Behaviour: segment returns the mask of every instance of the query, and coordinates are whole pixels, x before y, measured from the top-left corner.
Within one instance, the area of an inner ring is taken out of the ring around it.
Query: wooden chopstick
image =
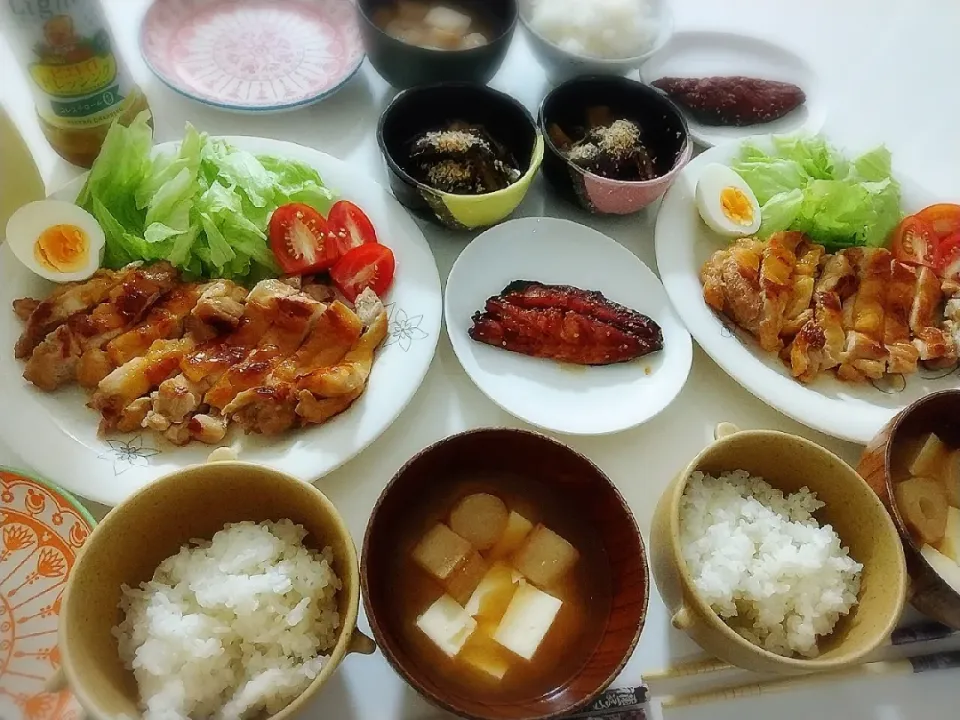
[[[710,691],[665,697],[661,701],[661,708],[667,709],[769,694],[793,690],[820,684],[831,683],[858,677],[873,676],[890,676],[918,674],[929,671],[960,668],[960,650],[919,656],[902,660],[873,662],[832,671],[820,672],[807,675],[731,686]]]
[[[644,682],[655,682],[707,674],[737,668],[733,665],[719,659],[707,656],[703,656],[675,664],[662,669],[643,674]],[[897,647],[943,639],[949,637],[957,632],[947,626],[934,622],[899,628],[892,633],[890,639],[882,647]]]

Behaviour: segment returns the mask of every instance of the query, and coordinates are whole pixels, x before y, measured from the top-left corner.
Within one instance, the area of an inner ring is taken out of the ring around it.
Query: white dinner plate
[[[928,393],[960,385],[957,369],[932,371],[923,369],[905,380],[899,376],[872,384],[844,383],[825,373],[806,386],[793,379],[787,367],[773,354],[763,351],[755,340],[719,317],[704,302],[699,273],[701,266],[715,251],[724,247],[728,241],[708,229],[701,220],[695,205],[695,187],[702,168],[709,163],[731,164],[740,149],[739,143],[705,151],[685,167],[663,200],[655,229],[657,264],[667,293],[693,337],[723,370],[750,392],[782,413],[810,427],[835,437],[863,444],[868,443],[896,413]],[[904,212],[911,213],[937,202],[937,198],[898,174]],[[759,136],[751,140],[770,151],[770,136]]]
[[[273,438],[243,434],[235,427],[225,442],[238,450],[240,459],[274,467],[309,482],[315,480],[347,462],[376,439],[394,421],[418,389],[434,356],[441,325],[442,303],[440,281],[433,255],[421,231],[394,198],[373,180],[336,159],[315,150],[280,141],[243,137],[226,137],[227,142],[247,151],[301,161],[318,170],[328,188],[363,207],[376,227],[381,241],[395,252],[397,267],[395,283],[384,299],[389,313],[389,335],[377,354],[367,390],[351,408],[326,424],[295,430]],[[23,268],[5,245],[0,252],[0,391],[4,406],[0,419],[0,437],[38,472],[71,491],[101,503],[114,505],[160,476],[192,464],[204,462],[213,448],[196,442],[182,449],[164,442],[152,432],[101,437],[97,433],[99,415],[85,406],[89,394],[75,386],[44,394],[22,378],[23,364],[14,358],[13,348],[23,326],[10,309],[13,300],[22,296],[45,297],[53,286]],[[80,180],[52,196],[64,200],[74,200],[81,186]],[[159,145],[157,151],[172,149],[174,144]]]
[[[631,252],[598,231],[564,220],[545,218],[527,218],[504,223],[481,234],[465,248],[451,270],[445,293],[445,318],[452,345],[467,374],[486,395],[506,411],[535,426],[560,433],[591,435],[614,433],[641,424],[658,414],[679,394],[687,378],[692,362],[692,340],[673,310],[657,276]],[[630,362],[598,367],[574,366],[513,353],[474,341],[467,335],[475,312],[482,310],[487,299],[498,294],[513,280],[529,280],[599,291],[610,300],[641,312],[661,325],[665,349]]]
[[[777,134],[797,132],[817,133],[822,127],[826,117],[826,98],[820,78],[807,61],[785,48],[760,38],[730,32],[712,31],[676,32],[668,44],[643,65],[640,72],[642,80],[647,83],[666,76],[695,77],[739,75],[794,83],[806,93],[806,100],[803,105],[782,118],[765,124],[746,127],[721,127],[706,125],[693,119],[685,112],[691,135],[697,143],[709,147],[745,138],[759,132]]]

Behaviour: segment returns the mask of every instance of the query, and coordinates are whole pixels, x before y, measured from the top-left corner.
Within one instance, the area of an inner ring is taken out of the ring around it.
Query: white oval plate
[[[702,168],[709,163],[730,164],[739,151],[739,143],[706,151],[685,167],[664,198],[657,220],[655,233],[657,264],[667,293],[693,337],[722,369],[751,393],[782,413],[810,427],[835,437],[866,445],[896,413],[928,393],[960,385],[958,371],[921,371],[899,384],[887,383],[867,384],[844,383],[826,374],[806,386],[795,380],[775,354],[765,353],[754,340],[717,316],[704,302],[699,274],[702,264],[717,250],[725,246],[727,241],[709,230],[702,222],[695,206],[695,186]],[[939,200],[903,177],[897,176],[901,185],[902,205],[906,212],[915,212]],[[761,146],[771,147],[768,135],[751,139]]]
[[[804,105],[780,119],[766,124],[743,127],[721,127],[705,125],[694,120],[685,112],[691,135],[697,143],[709,147],[741,139],[759,133],[781,134],[795,132],[817,133],[822,127],[826,117],[826,102],[822,85],[817,73],[805,60],[787,49],[760,38],[728,32],[700,31],[676,32],[667,45],[642,66],[640,73],[643,81],[649,83],[665,76],[694,77],[740,75],[793,83],[805,91],[806,99]]]
[[[374,363],[367,390],[349,410],[324,425],[292,431],[275,438],[242,434],[235,428],[227,438],[242,460],[268,465],[310,482],[346,463],[376,439],[395,420],[418,389],[434,356],[442,319],[442,299],[438,269],[423,233],[394,198],[373,180],[336,159],[315,150],[276,140],[227,136],[226,141],[250,152],[298,160],[315,168],[329,187],[368,212],[382,241],[394,251],[398,263],[395,284],[384,299],[390,316],[389,334]],[[196,442],[182,449],[163,442],[151,431],[103,438],[97,435],[98,415],[85,406],[89,395],[77,386],[46,394],[22,379],[23,364],[14,358],[13,347],[23,326],[10,309],[13,299],[26,296],[46,297],[52,286],[17,263],[8,247],[0,249],[0,395],[5,403],[0,418],[0,437],[31,466],[66,489],[98,502],[114,505],[162,475],[205,460],[213,448]],[[73,200],[82,186],[79,181],[53,195],[56,199]],[[176,145],[164,144],[158,150],[170,149]]]
[[[562,433],[588,435],[615,433],[638,425],[657,415],[678,395],[687,378],[692,363],[692,341],[671,306],[660,282],[652,271],[627,249],[598,231],[564,220],[545,218],[526,218],[505,223],[481,234],[464,249],[450,272],[445,295],[445,318],[452,345],[465,371],[479,388],[502,409],[533,425]],[[585,290],[599,290],[609,299],[647,315],[662,327],[665,349],[631,362],[600,367],[573,366],[505,351],[472,340],[468,334],[473,314],[483,308],[486,300],[517,279],[572,285]]]

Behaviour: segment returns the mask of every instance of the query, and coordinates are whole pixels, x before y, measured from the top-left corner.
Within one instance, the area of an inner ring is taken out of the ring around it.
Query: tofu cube
[[[933,433],[929,433],[914,440],[906,455],[909,473],[913,476],[929,477],[940,478],[944,472],[949,453],[947,446]]]
[[[445,589],[458,603],[465,604],[477,588],[488,569],[487,563],[476,550],[472,550],[463,561],[447,578],[443,583]]]
[[[443,595],[430,606],[417,620],[417,626],[443,653],[452,658],[457,656],[478,625],[475,620],[449,595]]]
[[[923,545],[921,548],[921,553],[926,561],[955,592],[960,593],[960,565],[936,550],[935,548],[929,545]]]
[[[525,582],[516,591],[494,635],[494,639],[501,645],[515,654],[527,660],[532,659],[554,621],[562,605],[562,601]]]
[[[438,30],[442,30],[462,36],[467,34],[472,23],[471,17],[448,7],[438,5],[431,8],[424,18],[424,23],[429,26]]]
[[[507,524],[499,540],[493,547],[488,554],[489,559],[494,560],[507,558],[519,549],[533,528],[533,524],[517,512],[511,511],[508,517]]]
[[[951,506],[948,509],[946,529],[944,536],[939,545],[939,551],[960,565],[960,509]],[[469,606],[467,609],[470,612]]]
[[[472,616],[486,621],[499,622],[506,610],[522,578],[518,571],[504,563],[494,563],[484,576],[466,604],[465,609]]]
[[[413,550],[412,557],[417,564],[441,583],[449,578],[461,565],[474,550],[468,541],[456,534],[448,527],[441,523],[437,523],[424,536]]]
[[[509,669],[511,662],[510,653],[492,638],[497,628],[497,622],[480,621],[476,630],[470,637],[460,652],[459,659],[474,669],[495,680],[500,681]]]
[[[548,587],[562,579],[578,560],[580,554],[570,543],[548,528],[541,524],[535,528],[519,551],[514,555],[513,565],[527,580],[540,587]]]

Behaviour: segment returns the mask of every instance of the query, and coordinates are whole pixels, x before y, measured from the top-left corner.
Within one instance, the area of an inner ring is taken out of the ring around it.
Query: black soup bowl
[[[378,141],[388,167],[391,189],[399,202],[420,217],[457,230],[471,230],[492,226],[504,220],[515,211],[526,195],[544,157],[544,141],[531,114],[514,98],[483,85],[467,83],[443,83],[405,90],[396,96],[381,117],[378,129]],[[517,162],[521,177],[503,190],[477,195],[454,194],[440,191],[416,180],[411,174],[409,150],[413,140],[427,132],[441,130],[456,121],[482,126],[491,137],[506,148]]]
[[[357,0],[360,30],[367,55],[377,72],[392,86],[402,89],[422,85],[448,81],[465,81],[486,84],[498,71],[505,57],[518,22],[519,14],[519,0],[459,0],[455,6],[474,13],[486,23],[490,35],[488,45],[462,50],[445,50],[422,47],[404,42],[389,35],[376,24],[374,17],[379,9],[394,6],[398,0]]]
[[[623,215],[639,211],[659,199],[671,185],[692,156],[692,144],[686,122],[679,108],[659,90],[626,77],[604,76],[582,76],[560,85],[547,95],[540,108],[539,125],[545,139],[544,175],[551,188],[560,196],[592,213]],[[583,126],[589,108],[607,106],[615,118],[631,120],[640,125],[642,141],[652,156],[657,176],[652,180],[632,181],[605,178],[587,171],[569,160],[550,138],[550,126],[555,124],[566,133],[579,126]]]

